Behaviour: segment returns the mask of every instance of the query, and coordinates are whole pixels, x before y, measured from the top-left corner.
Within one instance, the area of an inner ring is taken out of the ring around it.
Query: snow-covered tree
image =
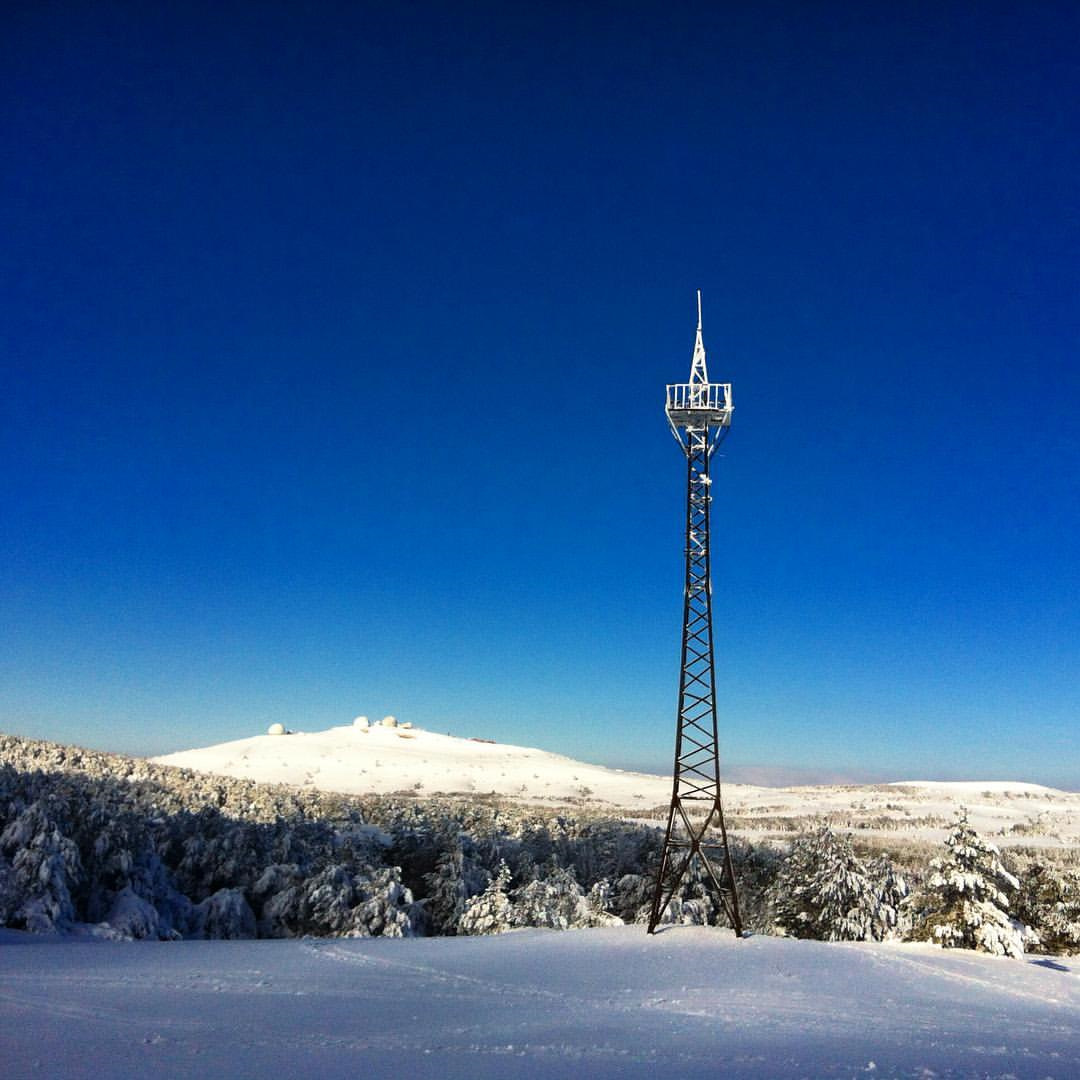
[[[920,892],[911,898],[910,906],[913,918],[912,939],[938,942],[944,947],[974,949],[999,955],[1020,956],[1023,951],[1022,928],[1008,916],[1010,896],[1018,887],[1018,880],[1002,865],[997,847],[980,838],[968,821],[966,809],[962,808],[957,821],[945,842],[946,855],[931,862],[932,873]]]
[[[559,866],[552,858],[542,869],[540,876],[516,889],[510,897],[512,907],[511,920],[515,927],[543,927],[555,929],[568,929],[621,924],[621,920],[594,906],[591,894],[583,894],[573,870]]]
[[[160,939],[162,935],[161,919],[157,910],[151,903],[139,895],[129,886],[125,886],[115,896],[104,921],[105,927],[120,939]]]
[[[7,824],[0,836],[0,850],[10,858],[7,888],[18,898],[8,918],[8,924],[38,933],[49,933],[64,929],[77,919],[73,894],[82,878],[83,870],[77,846],[63,832],[50,813],[54,808],[46,799],[32,803]]]
[[[466,935],[480,935],[501,933],[513,928],[513,910],[508,894],[511,877],[510,869],[505,862],[500,862],[496,873],[484,891],[468,900],[459,922],[459,933]]]
[[[586,898],[588,904],[593,913],[596,920],[592,925],[622,925],[624,920],[614,912],[614,891],[612,885],[606,878],[602,878],[590,888]]]
[[[774,928],[771,887],[783,862],[782,854],[773,846],[766,844],[753,845],[742,839],[729,838],[730,850],[737,882],[740,910],[744,927],[751,932],[771,933]]]
[[[611,897],[609,903],[605,908],[622,918],[625,923],[644,923],[648,921],[655,882],[653,877],[640,873],[627,873],[618,878],[611,887]]]
[[[848,836],[836,833],[827,825],[795,842],[788,858],[781,867],[771,888],[775,926],[787,935],[828,941],[880,939],[895,931],[897,897],[906,891],[905,883],[894,874],[887,862],[879,862],[868,868],[858,857]]]
[[[352,934],[358,929],[354,910],[359,899],[357,893],[354,876],[345,865],[333,864],[305,880],[299,896],[295,923],[293,927],[294,933],[322,936],[342,936]]]
[[[1023,874],[1014,905],[1017,916],[1033,933],[1038,940],[1029,942],[1030,951],[1071,954],[1080,952],[1080,870],[1074,869],[1065,870],[1042,864],[1034,864]]]
[[[685,925],[717,925],[725,916],[716,896],[715,889],[707,879],[701,863],[695,859],[687,871],[687,877],[668,905],[662,918],[663,923],[673,922]]]
[[[855,853],[848,836],[832,834],[832,842],[823,844],[820,850],[821,857],[811,881],[808,898],[815,909],[820,939],[831,941],[848,941],[871,940],[874,936],[874,929],[878,906],[878,898],[873,882]]]
[[[15,913],[21,902],[21,888],[13,868],[5,856],[0,853],[0,926],[7,926],[13,920]]]
[[[784,935],[796,937],[815,937],[816,913],[811,911],[805,896],[805,891],[815,865],[815,847],[810,836],[794,839],[789,853],[779,869],[769,891],[770,905],[773,915],[775,930]]]
[[[281,937],[306,935],[359,937],[376,936],[404,937],[415,935],[418,912],[411,893],[402,883],[398,867],[353,869],[335,862],[304,878],[294,864],[276,864],[266,869],[254,886],[253,895],[260,908],[260,929],[265,936]]]
[[[641,868],[653,865],[660,853],[662,838],[656,831],[627,827],[626,823],[616,820],[586,821],[579,824],[564,822],[556,853],[562,866],[572,866],[581,885],[605,879],[614,882],[627,873],[639,872]],[[543,856],[537,853],[538,860],[543,862]]]
[[[180,939],[188,932],[192,902],[176,889],[172,876],[156,850],[151,832],[145,819],[128,811],[119,814],[100,801],[94,805],[88,818],[76,831],[83,858],[85,883],[81,891],[81,917],[92,923],[102,923],[115,935],[124,938]]]
[[[396,867],[385,867],[372,870],[354,878],[358,903],[354,909],[354,925],[346,936],[410,937],[415,935],[420,912],[411,892],[402,882],[400,869]]]
[[[719,925],[726,916],[701,860],[695,856],[690,861],[682,881],[661,914],[660,925]],[[651,909],[655,881],[648,881],[647,900],[635,921],[648,921]]]
[[[434,932],[440,935],[456,935],[469,897],[469,891],[465,875],[464,854],[459,842],[437,858],[434,870],[424,878],[428,889],[427,910]]]
[[[904,901],[909,893],[909,887],[905,880],[897,871],[887,856],[881,855],[866,864],[866,872],[873,883],[873,889],[877,900],[871,923],[871,935],[875,941],[901,936],[901,916]]]
[[[255,937],[256,928],[255,916],[241,889],[233,888],[222,888],[194,907],[192,914],[193,936],[198,938],[217,939],[242,939]]]
[[[265,868],[250,892],[258,915],[258,932],[261,937],[280,938],[294,936],[299,922],[299,908],[303,892],[302,884],[303,878],[298,865],[294,863],[273,863]]]

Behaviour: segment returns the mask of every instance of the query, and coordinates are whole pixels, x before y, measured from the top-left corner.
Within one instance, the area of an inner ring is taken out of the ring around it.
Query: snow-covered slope
[[[1019,795],[1034,794],[1038,795],[1057,794],[1057,790],[1043,785],[1017,781],[943,781],[905,780],[890,782],[889,787],[907,787],[941,791],[961,795],[980,794],[986,792]]]
[[[375,725],[371,727],[339,726],[326,731],[275,736],[263,735],[155,758],[158,763],[260,781],[312,786],[325,790],[357,794],[405,792],[427,796],[441,793],[494,794],[531,800],[586,800],[626,807],[652,807],[670,799],[671,779],[587,764],[543,750],[456,737],[418,729]]]
[[[1080,978],[1073,958],[1010,960],[916,945],[844,945],[759,937],[739,941],[726,931],[679,927],[649,938],[639,925],[612,929],[563,932],[524,931],[498,937],[95,944],[55,943],[0,930],[0,1021],[4,1078],[230,1077],[407,1078],[441,1080],[682,1077],[691,1078],[1015,1077],[1067,1080],[1080,1076]]]
[[[522,801],[570,801],[645,815],[670,801],[671,780],[667,777],[616,770],[585,763],[543,750],[456,737],[418,729],[344,726],[318,732],[275,736],[263,735],[155,758],[156,763],[246,779],[357,794],[491,794]],[[733,828],[744,833],[792,835],[825,820],[865,836],[941,841],[960,807],[964,805],[975,828],[1000,845],[1057,846],[1080,842],[1080,795],[1024,782],[982,781],[956,782],[906,781],[897,784],[804,786],[780,788],[725,784],[725,809]]]

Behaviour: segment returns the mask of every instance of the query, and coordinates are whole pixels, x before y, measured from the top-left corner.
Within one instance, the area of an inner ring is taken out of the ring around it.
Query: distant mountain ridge
[[[341,726],[320,732],[257,736],[154,758],[156,763],[244,779],[352,794],[495,796],[524,803],[567,803],[613,809],[641,817],[660,817],[671,796],[670,777],[605,768],[539,749],[439,734],[416,728],[370,726]],[[1003,845],[1058,847],[1080,843],[1080,795],[1020,781],[905,781],[891,783],[812,785],[773,787],[724,783],[724,804],[730,827],[748,833],[792,834],[825,822],[871,837],[877,835],[939,841],[963,804],[979,830]]]

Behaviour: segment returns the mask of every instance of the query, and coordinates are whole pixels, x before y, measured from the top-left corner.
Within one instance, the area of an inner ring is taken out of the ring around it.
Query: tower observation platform
[[[733,406],[731,400],[731,383],[679,383],[667,385],[666,415],[673,430],[677,433],[679,428],[714,427],[730,427]]]
[[[697,290],[698,320],[689,382],[667,384],[665,412],[672,431],[685,449],[685,439],[680,430],[714,428],[716,436],[730,427],[733,410],[731,383],[710,383],[702,334],[701,293]]]

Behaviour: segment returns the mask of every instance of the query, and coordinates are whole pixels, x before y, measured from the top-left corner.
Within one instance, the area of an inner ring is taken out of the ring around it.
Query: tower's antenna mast
[[[730,383],[709,383],[702,336],[701,293],[697,290],[698,324],[688,383],[667,385],[666,417],[687,459],[686,560],[681,668],[672,799],[647,931],[653,933],[684,884],[695,880],[714,893],[738,936],[743,931],[720,794],[718,734],[712,625],[709,514],[711,500],[709,466],[713,451],[729,430],[733,408]]]

